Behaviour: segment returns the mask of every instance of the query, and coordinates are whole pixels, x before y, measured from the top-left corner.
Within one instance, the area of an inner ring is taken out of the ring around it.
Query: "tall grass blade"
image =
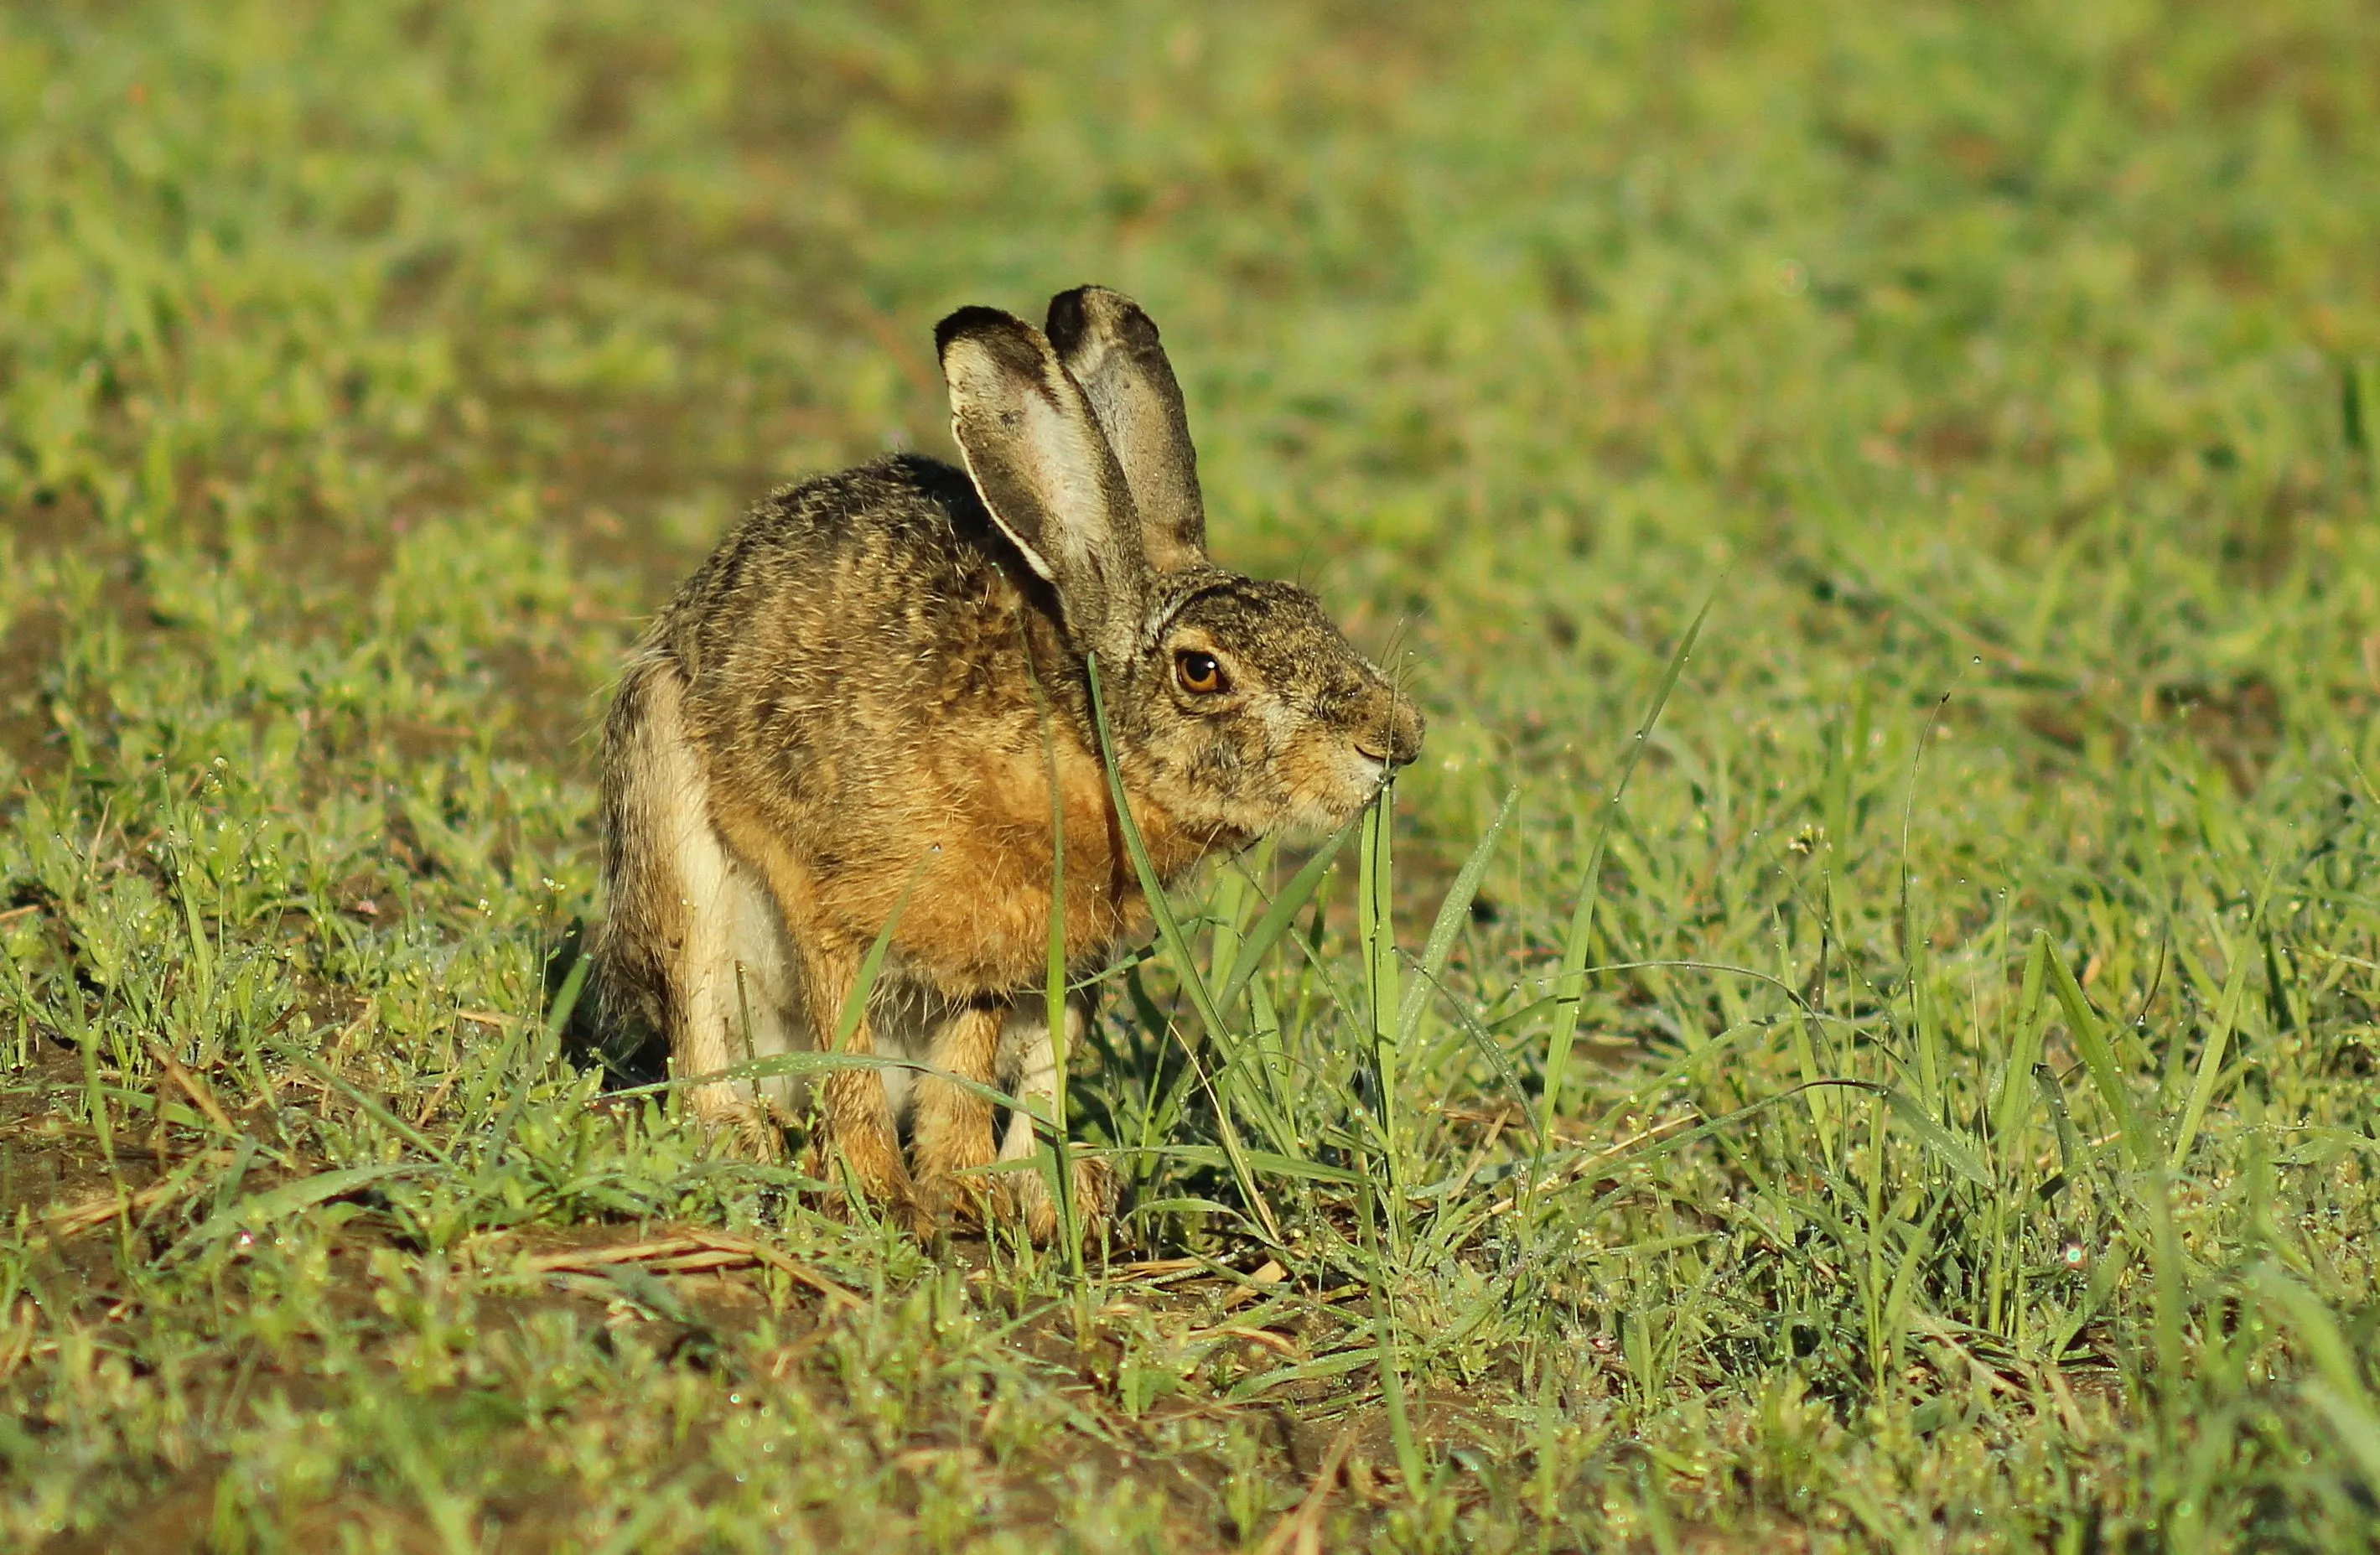
[[[1455,939],[1467,919],[1484,873],[1517,800],[1518,787],[1508,790],[1493,820],[1456,875],[1439,906],[1423,951],[1419,978],[1406,990],[1399,1014],[1395,1039],[1400,1050],[1407,1046],[1418,1027],[1431,992],[1439,987]]]
[[[1912,754],[1900,832],[1898,891],[1898,929],[1910,1007],[1910,1022],[1919,1058],[1918,1073],[1926,1108],[1939,1112],[1942,1104],[1942,1065],[1937,1021],[1929,1017],[1925,992],[1926,987],[1920,965],[1925,947],[1923,938],[1914,933],[1912,924],[1913,873],[1910,864],[1910,845],[1918,778],[1925,749],[1951,697],[1947,690],[1937,699]]]
[[[1586,965],[1599,889],[1600,870],[1613,824],[1630,782],[1716,599],[1716,584],[1681,638],[1627,751],[1612,790],[1605,801],[1571,919],[1555,986],[1557,999],[1542,1097],[1541,1138],[1551,1139],[1564,1078],[1583,1006]]]
[[[581,955],[575,961],[529,1045],[529,1051],[503,1111],[480,1149],[472,1188],[475,1196],[487,1192],[528,1103],[530,1088],[552,1060],[592,965],[590,957]],[[419,1135],[382,1109],[368,1104],[366,1110],[404,1136],[426,1145]],[[324,1063],[309,1063],[327,1079],[338,1082],[338,1077]],[[354,1087],[338,1083],[355,1099],[366,1100]]]
[[[2151,1318],[2157,1369],[2156,1387],[2161,1424],[2170,1439],[2179,1437],[2185,1407],[2182,1396],[2187,1381],[2185,1346],[2186,1266],[2173,1213],[2169,1179],[2160,1161],[2148,1172],[2151,1218]]]
[[[2244,999],[2252,958],[2246,952],[2246,942],[2260,936],[2264,917],[2262,901],[2255,916],[2248,927],[2241,944],[2234,946],[2226,982],[2218,1002],[2216,1016],[2195,1070],[2192,1085],[2172,1144],[2168,1164],[2178,1170],[2182,1164],[2212,1103],[2231,1037],[2236,1029]]]
[[[1044,995],[1047,1039],[1050,1044],[1053,1069],[1049,1154],[1051,1191],[1076,1298],[1077,1339],[1087,1339],[1089,1331],[1080,1221],[1070,1161],[1067,1103],[1069,1061],[1066,1002],[1069,985],[1064,919],[1066,869],[1064,813],[1052,723],[1045,702],[1041,721],[1051,816],[1051,881]]]
[[[1296,917],[1313,898],[1340,850],[1363,824],[1360,815],[1331,836],[1299,869],[1273,899],[1254,927],[1242,939],[1216,1002],[1219,1009],[1231,1010],[1257,972],[1266,954],[1293,926]]]
[[[1375,1044],[1392,1048],[1396,1039],[1399,977],[1392,915],[1392,820],[1393,784],[1384,786],[1364,814],[1359,855],[1358,941],[1364,954],[1370,1034]]]
[[[1387,1285],[1387,1269],[1371,1191],[1372,1180],[1368,1164],[1359,1152],[1356,1164],[1366,1184],[1356,1194],[1360,1230],[1369,1268],[1369,1291],[1378,1370],[1392,1440],[1408,1495],[1418,1497],[1422,1487],[1422,1461],[1407,1406],[1392,1299]]]
[[[1920,1101],[1897,1087],[1885,1093],[1887,1101],[1894,1116],[1960,1176],[1974,1185],[1989,1192],[1996,1184],[1974,1151],[1935,1119]]]
[[[2063,957],[2052,953],[2046,959],[2050,985],[2067,1017],[2070,1034],[2098,1092],[2119,1127],[2128,1165],[2144,1164],[2154,1154],[2153,1142],[2119,1064],[2099,1016],[2093,1010]]]
[[[1794,1059],[1803,1079],[1804,1095],[1822,1157],[1830,1166],[1839,1160],[1836,1144],[1835,1110],[1831,1088],[1820,1083],[1826,1076],[1817,1058],[1814,1031],[1814,1021],[1807,1012],[1797,1008],[1792,1014],[1791,1038]]]
[[[1393,787],[1385,785],[1365,813],[1359,851],[1358,942],[1363,954],[1366,997],[1365,1014],[1368,1026],[1376,1087],[1376,1111],[1386,1184],[1388,1229],[1392,1256],[1402,1258],[1406,1240],[1402,1185],[1404,1177],[1397,1123],[1401,1064],[1391,1008],[1397,1003],[1397,968],[1392,917],[1391,809]]]
[[[885,922],[865,954],[858,973],[840,1012],[829,1051],[839,1053],[845,1051],[865,1013],[900,922],[931,859],[930,854],[919,860]]]
[[[896,1070],[921,1076],[932,1076],[1002,1108],[1024,1112],[1038,1128],[1048,1129],[1050,1119],[1026,1106],[1024,1099],[920,1060],[870,1053],[853,1053],[817,1050],[793,1050],[733,1063],[722,1069],[609,1090],[606,1094],[614,1099],[630,1099],[711,1085],[790,1075],[804,1076],[856,1069]]]
[[[1175,917],[1130,806],[1116,761],[1110,727],[1106,719],[1099,670],[1094,654],[1085,658],[1093,715],[1111,801],[1124,841],[1169,959],[1210,1039],[1223,1051],[1227,1079],[1236,1058],[1235,1045]],[[1209,1082],[1209,1092],[1234,1180],[1268,1236],[1279,1240],[1279,1224],[1249,1163],[1232,1115],[1228,1085],[1219,1088]]]
[[[2248,1286],[2286,1318],[2315,1374],[2299,1386],[2325,1415],[2338,1444],[2353,1461],[2367,1482],[2380,1486],[2380,1415],[2351,1345],[2326,1305],[2277,1265],[2266,1261],[2250,1275]]]
[[[2380,358],[2360,358],[2348,363],[2345,388],[2348,407],[2359,413],[2350,419],[2350,443],[2362,459],[2367,500],[2375,510],[2380,510]]]
[[[381,1182],[424,1173],[430,1168],[419,1162],[396,1162],[324,1172],[239,1200],[219,1209],[168,1256],[195,1250],[233,1231],[264,1227],[305,1209]]]
[[[2031,1110],[2032,1073],[2039,1059],[2047,1019],[2040,1002],[2046,966],[2053,954],[2046,933],[2037,933],[2026,962],[2021,984],[2016,1027],[2008,1058],[1999,1075],[1991,1115],[1991,1135],[1996,1159],[2005,1162],[2012,1158],[2017,1132]]]
[[[377,1099],[318,1059],[290,1045],[275,1042],[267,1044],[279,1057],[314,1075],[322,1083],[340,1092],[352,1105],[393,1134],[442,1163],[451,1163],[451,1153],[390,1111]],[[507,1124],[498,1137],[508,1137],[510,1127]],[[286,1160],[275,1151],[274,1160]]]

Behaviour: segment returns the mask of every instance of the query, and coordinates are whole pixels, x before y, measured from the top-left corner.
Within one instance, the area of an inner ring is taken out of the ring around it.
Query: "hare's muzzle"
[[[1425,733],[1424,720],[1408,699],[1384,688],[1381,714],[1360,726],[1354,742],[1358,754],[1390,770],[1410,764],[1419,754]]]

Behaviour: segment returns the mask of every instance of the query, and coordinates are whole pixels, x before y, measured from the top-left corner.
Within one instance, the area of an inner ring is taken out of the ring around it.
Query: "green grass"
[[[2380,1540],[2380,1304],[2374,1299],[2380,886],[2380,19],[2344,2],[2240,6],[1079,6],[241,5],[0,7],[0,1545],[156,1549],[2361,1549]],[[1166,942],[1111,978],[1065,1111],[1134,1177],[1135,1215],[1082,1264],[1001,1241],[934,1248],[805,1208],[791,1171],[735,1163],[658,1097],[610,1100],[550,1042],[543,953],[594,902],[590,727],[636,626],[742,504],[778,480],[946,438],[929,327],[964,301],[1026,309],[1086,279],[1129,290],[1163,323],[1189,397],[1221,557],[1311,582],[1429,710],[1426,759],[1321,870],[1265,852],[1181,896]]]

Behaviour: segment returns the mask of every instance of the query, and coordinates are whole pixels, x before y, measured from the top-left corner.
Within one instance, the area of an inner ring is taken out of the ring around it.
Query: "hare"
[[[1045,1104],[1056,1080],[1044,1001],[1053,893],[1053,819],[1062,829],[1064,955],[1078,978],[1150,930],[1150,912],[1114,813],[1092,708],[1088,666],[1096,661],[1117,771],[1159,875],[1168,883],[1270,832],[1323,833],[1345,822],[1422,744],[1424,724],[1413,703],[1354,650],[1307,591],[1219,569],[1206,556],[1204,509],[1180,390],[1151,320],[1120,294],[1086,286],[1054,298],[1043,331],[1002,311],[970,306],[941,321],[936,337],[965,469],[905,453],[773,492],[731,531],[650,626],[621,679],[603,730],[601,793],[609,918],[595,933],[589,1014],[608,1047],[662,1044],[680,1077],[833,1041],[869,946],[900,909],[880,977],[844,1047],[928,1066],[832,1068],[820,1089],[817,1148],[838,1152],[859,1187],[922,1232],[947,1216],[1019,1215],[1037,1239],[1052,1234],[1056,1210],[1041,1173],[978,1171],[1036,1150],[1029,1118],[1013,1114],[1001,1139],[990,1102],[932,1070]],[[789,1078],[703,1083],[690,1093],[696,1114],[772,1153],[802,1092]],[[1075,1158],[1078,1200],[1094,1218],[1113,1212],[1114,1178],[1096,1158]],[[1087,1015],[1080,995],[1065,1010],[1071,1049]]]

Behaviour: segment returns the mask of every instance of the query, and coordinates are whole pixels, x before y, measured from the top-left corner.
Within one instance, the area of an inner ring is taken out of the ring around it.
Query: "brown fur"
[[[1204,560],[1204,516],[1177,387],[1147,316],[1117,295],[1086,287],[1053,302],[1051,337],[988,309],[954,314],[939,334],[967,470],[903,456],[776,492],[729,534],[655,623],[623,680],[604,732],[603,801],[610,916],[595,941],[594,1018],[665,1044],[685,1076],[832,1039],[867,949],[906,895],[883,976],[847,1045],[856,1054],[884,1051],[1024,1096],[1050,1083],[1040,1005],[1052,905],[1052,766],[1065,838],[1063,921],[1069,966],[1088,971],[1148,930],[1149,916],[1112,807],[1091,713],[1086,658],[1096,651],[1120,775],[1160,877],[1170,881],[1274,830],[1324,831],[1344,821],[1421,743],[1419,715],[1344,639],[1304,590],[1227,574]],[[844,1068],[820,1087],[824,1133],[862,1188],[919,1222],[1004,1203],[1046,1237],[1055,1220],[1032,1173],[1002,1173],[1004,1194],[972,1170],[1030,1149],[1026,1132],[996,1148],[989,1103],[933,1075]],[[745,1081],[699,1087],[696,1110],[765,1148],[796,1087]],[[1176,661],[1184,652],[1211,654],[1228,688],[1198,696]],[[1084,1201],[1099,1213],[1112,1206],[1111,1178],[1087,1159],[1075,1171]],[[905,1110],[916,1174],[898,1142]]]

